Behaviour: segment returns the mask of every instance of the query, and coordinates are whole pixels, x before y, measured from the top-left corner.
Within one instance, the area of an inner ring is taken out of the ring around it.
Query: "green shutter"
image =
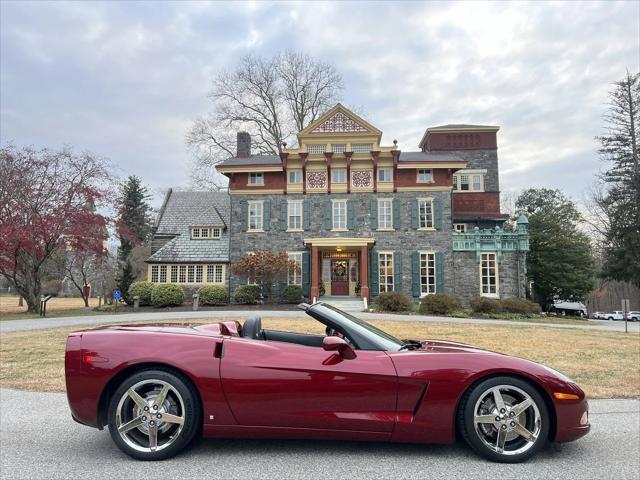
[[[281,230],[285,232],[288,228],[288,202],[285,200],[283,200],[280,205],[280,222]]]
[[[370,262],[369,266],[370,278],[370,293],[371,297],[377,296],[379,293],[379,273],[378,252],[372,249],[370,252]]]
[[[413,200],[411,204],[411,210],[412,228],[414,229],[418,229],[419,227],[419,209],[418,200]]]
[[[392,205],[393,207],[393,229],[397,229],[401,228],[402,224],[401,219],[401,203],[400,198],[395,198]]]
[[[444,256],[443,252],[436,252],[435,255],[436,279],[436,293],[444,293]]]
[[[415,251],[411,253],[412,269],[412,293],[413,297],[419,297],[421,293],[420,274],[420,257],[419,252]]]
[[[303,229],[307,231],[310,227],[310,203],[308,199],[303,200]]]
[[[263,230],[265,231],[269,231],[270,229],[271,211],[271,202],[268,200],[264,200],[263,203]]]
[[[302,279],[302,283],[303,295],[308,298],[310,295],[310,253],[308,250],[302,253],[302,258],[301,275]]]
[[[378,206],[377,199],[375,198],[371,198],[370,207],[370,212],[371,230],[374,230],[378,228]]]
[[[350,231],[355,229],[355,205],[353,200],[349,199],[348,201],[347,199],[347,227]]]
[[[435,225],[434,225],[436,229],[441,230],[442,228],[442,207],[440,199],[436,198],[435,197],[433,201],[434,215],[434,221]]]
[[[325,211],[324,220],[324,226],[325,230],[331,230],[332,228],[333,221],[332,216],[332,203],[330,199],[325,200],[325,205],[324,207]]]
[[[396,251],[393,256],[394,268],[394,291],[401,292],[403,291],[403,286],[402,275],[403,271],[402,266],[402,256],[400,251]]]
[[[244,200],[240,202],[241,216],[241,229],[243,232],[248,230],[248,203]]]

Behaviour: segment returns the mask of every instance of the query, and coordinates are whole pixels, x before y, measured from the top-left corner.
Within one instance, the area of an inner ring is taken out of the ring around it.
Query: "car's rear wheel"
[[[175,455],[190,443],[198,432],[201,422],[201,410],[197,393],[189,381],[171,372],[155,369],[142,371],[134,374],[123,381],[111,398],[108,414],[109,431],[113,440],[120,449],[131,457],[141,460],[161,460]]]
[[[481,382],[466,393],[462,401],[458,415],[458,427],[466,442],[480,455],[492,461],[514,463],[526,460],[542,448],[547,440],[550,424],[550,417],[544,400],[535,388],[527,382],[513,377],[494,377]]]

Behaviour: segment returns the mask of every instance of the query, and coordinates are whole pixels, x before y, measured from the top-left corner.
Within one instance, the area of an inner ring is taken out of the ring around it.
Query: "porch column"
[[[368,247],[365,245],[361,246],[360,253],[360,271],[361,293],[361,298],[369,300],[368,274]]]
[[[315,299],[319,301],[319,254],[317,246],[311,246],[311,285],[310,292],[311,300]]]

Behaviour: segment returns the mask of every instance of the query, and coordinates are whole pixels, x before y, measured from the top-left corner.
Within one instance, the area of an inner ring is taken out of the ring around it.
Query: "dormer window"
[[[352,144],[352,152],[355,153],[368,153],[372,151],[373,149],[373,144],[369,143],[367,144]]]
[[[430,169],[418,169],[417,172],[417,182],[420,183],[428,183],[433,182],[433,171]]]
[[[221,233],[222,229],[219,227],[191,227],[191,238],[195,240],[206,239],[221,239]]]
[[[323,145],[307,145],[307,152],[312,154],[316,154],[325,153],[326,149],[326,145],[322,144]]]
[[[262,172],[251,172],[253,173],[249,173],[249,185],[264,185],[264,177]]]

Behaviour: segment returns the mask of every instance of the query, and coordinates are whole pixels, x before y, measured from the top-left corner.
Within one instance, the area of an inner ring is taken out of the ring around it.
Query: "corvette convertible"
[[[234,438],[290,438],[428,443],[451,443],[460,438],[485,459],[501,462],[518,462],[529,458],[549,441],[568,442],[583,436],[590,430],[586,395],[571,379],[544,365],[458,343],[431,340],[397,339],[368,323],[323,303],[299,305],[311,317],[324,325],[327,335],[312,335],[263,329],[258,316],[244,322],[228,321],[203,325],[172,325],[112,326],[71,333],[67,341],[65,361],[67,393],[72,416],[79,423],[101,429],[107,426],[114,443],[129,456],[142,460],[157,460],[171,457],[186,447],[196,436]]]

